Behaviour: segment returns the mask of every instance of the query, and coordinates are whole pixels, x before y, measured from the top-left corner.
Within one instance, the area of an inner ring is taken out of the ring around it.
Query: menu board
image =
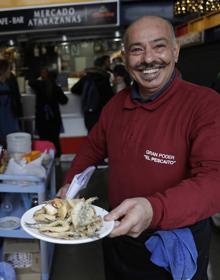
[[[79,28],[104,26],[112,26],[119,25],[119,5],[118,1],[109,1],[107,2],[97,3],[77,4],[73,5],[73,4],[62,5],[42,7],[36,7],[17,9],[4,10],[0,10],[0,34],[5,33],[9,34],[11,33],[26,32],[30,32],[42,30],[59,29],[69,28],[74,29]]]

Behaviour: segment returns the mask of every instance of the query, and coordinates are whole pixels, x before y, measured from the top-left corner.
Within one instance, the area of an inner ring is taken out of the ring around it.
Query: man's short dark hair
[[[110,56],[108,55],[103,55],[103,56],[96,58],[94,62],[94,65],[98,67],[103,67],[105,65],[106,61],[110,59]]]

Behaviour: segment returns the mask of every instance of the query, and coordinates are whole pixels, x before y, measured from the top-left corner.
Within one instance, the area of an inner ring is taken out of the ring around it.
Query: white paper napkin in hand
[[[75,175],[72,181],[66,194],[66,198],[74,198],[80,190],[81,190],[87,187],[87,185],[92,175],[96,168],[94,167],[96,166],[91,166],[87,168],[82,172],[80,173]]]

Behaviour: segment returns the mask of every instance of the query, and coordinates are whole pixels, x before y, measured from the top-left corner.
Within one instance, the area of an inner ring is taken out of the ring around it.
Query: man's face
[[[131,76],[139,85],[140,94],[146,97],[155,93],[164,86],[171,76],[178,58],[179,48],[175,41],[169,25],[164,21],[154,17],[147,17],[137,22],[130,27],[127,34],[127,39],[125,43],[125,50],[123,54],[126,67]]]
[[[48,70],[45,68],[44,67],[41,71],[40,75],[42,79],[47,79],[48,77]]]

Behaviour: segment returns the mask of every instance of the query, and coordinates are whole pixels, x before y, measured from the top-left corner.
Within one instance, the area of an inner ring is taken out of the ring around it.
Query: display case
[[[37,199],[39,204],[43,203],[46,200],[51,198],[55,196],[56,192],[55,165],[55,161],[52,157],[46,166],[45,165],[47,177],[45,178],[41,178],[36,176],[28,175],[12,175],[0,174],[0,192],[2,196],[4,192],[5,193],[18,194],[24,195],[21,201],[24,203],[16,203],[16,201],[13,201],[13,208],[10,214],[12,216],[21,217],[23,213],[27,210],[27,206],[31,205],[31,201],[27,201],[35,195]],[[41,273],[41,280],[49,280],[50,269],[52,261],[53,251],[53,245],[44,241],[40,241],[40,251]],[[5,238],[33,238],[28,234],[20,227],[16,229],[0,229],[0,237]],[[4,211],[1,211],[1,218],[4,215]]]

